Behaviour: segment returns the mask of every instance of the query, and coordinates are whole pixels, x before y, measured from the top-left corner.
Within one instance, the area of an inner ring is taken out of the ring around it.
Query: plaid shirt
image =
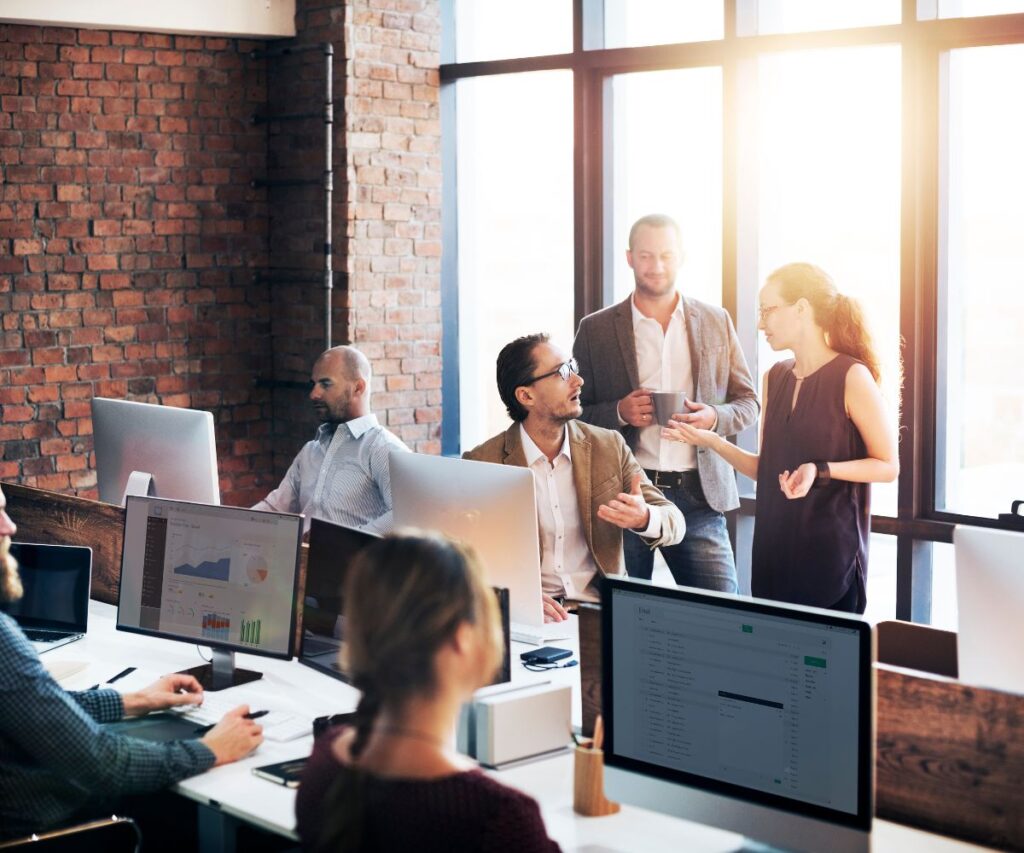
[[[66,692],[46,672],[35,650],[12,618],[0,611],[0,838],[24,835],[60,824],[95,798],[109,799],[120,795],[149,793],[206,770],[214,764],[214,754],[198,740],[158,743],[127,737],[105,730],[99,723],[118,721],[124,716],[121,695],[113,689]]]
[[[305,515],[304,526],[307,531],[313,517],[382,535],[390,532],[393,522],[389,461],[391,451],[409,451],[403,442],[380,425],[375,415],[370,414],[341,424],[324,423],[320,425],[314,438],[300,450],[279,487],[251,508]]]

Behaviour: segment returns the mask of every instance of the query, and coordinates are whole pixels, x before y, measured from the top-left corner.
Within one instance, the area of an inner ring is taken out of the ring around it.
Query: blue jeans
[[[710,507],[707,503],[697,477],[689,478],[678,488],[663,488],[663,494],[679,508],[687,522],[684,539],[676,545],[661,547],[661,552],[677,584],[725,592],[738,592],[738,583],[735,562],[724,515]],[[624,531],[624,553],[626,569],[630,576],[648,579],[652,578],[654,553],[643,539],[631,531]]]

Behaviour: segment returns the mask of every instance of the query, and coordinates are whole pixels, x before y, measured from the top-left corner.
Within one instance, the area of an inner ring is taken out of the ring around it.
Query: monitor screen
[[[313,518],[310,525],[309,545],[302,611],[302,631],[298,655],[301,662],[343,681],[349,681],[339,661],[344,641],[344,588],[353,560],[364,548],[379,538],[374,534],[356,530],[339,524]],[[504,644],[503,663],[494,683],[503,683],[511,680],[508,591],[503,588],[494,588],[502,616]]]
[[[220,500],[217,460],[213,417],[210,412],[137,402],[96,397],[91,400],[99,498],[106,503],[123,504],[126,493],[218,504]]]
[[[602,629],[606,764],[695,788],[853,827],[869,828],[871,815],[872,742],[871,627],[861,620],[810,608],[799,608],[687,589],[669,589],[610,579],[603,598]]]
[[[298,559],[302,528],[302,516],[134,496],[127,499],[117,624],[119,629],[182,640],[221,649],[285,658],[292,655]]]

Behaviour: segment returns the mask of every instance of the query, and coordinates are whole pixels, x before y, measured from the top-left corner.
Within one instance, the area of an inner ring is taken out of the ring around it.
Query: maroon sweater
[[[385,778],[365,773],[365,812],[364,851],[394,851],[415,850],[425,853],[432,851],[487,851],[491,853],[559,853],[559,846],[548,838],[537,803],[529,796],[504,786],[477,769],[431,780]],[[316,844],[323,822],[323,817],[333,806],[327,799],[328,791],[339,775],[360,772],[340,763],[331,750],[336,732],[317,739],[312,756],[304,772],[296,803],[297,830],[305,848],[310,849]]]

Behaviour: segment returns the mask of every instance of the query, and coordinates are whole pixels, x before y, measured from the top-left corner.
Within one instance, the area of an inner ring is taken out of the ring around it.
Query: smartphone
[[[549,646],[545,646],[537,649],[531,650],[524,652],[520,655],[521,659],[524,663],[535,664],[549,664],[568,657],[572,656],[572,650]]]
[[[295,788],[299,786],[301,777],[309,758],[301,758],[253,768],[252,772],[256,776],[290,788]]]

